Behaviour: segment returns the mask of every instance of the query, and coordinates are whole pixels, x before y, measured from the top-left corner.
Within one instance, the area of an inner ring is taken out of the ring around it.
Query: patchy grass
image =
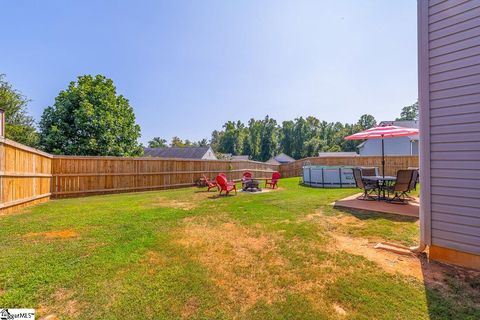
[[[387,319],[480,319],[480,289],[478,273],[427,262],[424,257],[408,257],[377,251],[372,246],[378,241],[390,241],[411,245],[418,240],[418,222],[414,219],[370,213],[339,211],[329,205],[335,200],[356,193],[353,189],[315,189],[298,186],[298,179],[283,179],[280,190],[259,194],[241,194],[219,198],[215,194],[192,188],[164,191],[100,196],[52,201],[0,218],[0,306],[36,308],[39,317],[51,315],[64,319],[136,319],[140,317],[155,319]]]

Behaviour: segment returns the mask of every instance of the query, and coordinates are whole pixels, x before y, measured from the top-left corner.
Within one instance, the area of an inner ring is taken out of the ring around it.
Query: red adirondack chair
[[[219,173],[220,176],[224,177],[227,181],[229,183],[234,183],[233,179],[232,181],[228,180],[228,179],[225,173]]]
[[[273,189],[275,189],[277,187],[277,183],[280,178],[281,177],[279,172],[274,172],[271,179],[267,179],[265,182],[265,187],[269,186]]]
[[[235,195],[237,193],[236,186],[234,182],[228,182],[225,176],[220,174],[216,177],[217,184],[219,188],[220,192],[219,194],[221,195],[224,190],[226,193],[227,196],[232,190],[235,191]]]
[[[204,175],[203,176],[204,181],[205,179],[205,183],[207,187],[207,191],[209,191],[213,188],[217,188],[218,191],[218,185],[216,181],[212,181]]]
[[[250,180],[252,180],[253,176],[251,172],[247,171],[243,173],[242,182],[242,188],[246,182]]]

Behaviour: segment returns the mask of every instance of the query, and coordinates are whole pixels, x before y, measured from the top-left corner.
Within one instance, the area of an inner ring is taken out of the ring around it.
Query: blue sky
[[[44,108],[53,104],[55,96],[80,74],[103,74],[113,79],[118,91],[130,100],[142,130],[142,143],[157,135],[169,139],[175,135],[193,140],[209,137],[212,129],[218,129],[228,120],[262,118],[267,114],[279,121],[310,115],[329,121],[354,122],[364,113],[371,113],[379,120],[390,120],[399,114],[401,107],[417,100],[416,0],[391,0],[273,1],[261,0],[241,1],[209,0],[133,1],[24,1],[17,0],[1,2],[0,73],[5,73],[10,82],[32,100],[28,110],[38,121]]]

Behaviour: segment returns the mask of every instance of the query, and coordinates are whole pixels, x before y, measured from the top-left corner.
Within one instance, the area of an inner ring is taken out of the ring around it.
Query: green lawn
[[[413,246],[418,238],[418,222],[412,219],[369,213],[339,211],[329,205],[335,200],[358,192],[352,189],[336,190],[306,188],[298,185],[298,179],[282,179],[279,190],[255,195],[247,194],[220,198],[196,188],[101,196],[53,201],[27,209],[17,214],[0,217],[0,307],[31,307],[37,309],[37,316],[55,315],[60,319],[136,319],[140,318],[163,319],[345,319],[480,319],[480,280],[448,267],[434,281],[424,280],[404,272],[392,270],[364,254],[374,249],[357,245],[386,240]],[[429,269],[422,258],[423,272]]]

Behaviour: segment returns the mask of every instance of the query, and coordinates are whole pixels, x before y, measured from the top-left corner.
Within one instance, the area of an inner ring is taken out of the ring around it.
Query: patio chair
[[[232,180],[228,180],[228,178],[226,174],[224,173],[219,173],[220,176],[224,177],[227,181],[229,183],[234,183],[234,181]]]
[[[362,167],[361,169],[360,167],[362,177],[367,176],[376,176],[377,174],[377,168],[375,167]]]
[[[281,176],[279,172],[273,172],[272,177],[271,179],[266,179],[265,182],[265,189],[268,186],[270,186],[271,189],[275,189],[277,186],[278,180],[279,180]]]
[[[218,185],[216,181],[212,181],[204,175],[203,174],[203,178],[205,182],[206,187],[207,185],[207,189],[208,193],[212,188],[217,188],[218,191]]]
[[[412,171],[412,176],[409,187],[408,191],[404,192],[403,194],[405,197],[406,198],[410,200],[411,200],[415,199],[407,193],[411,192],[412,190],[416,190],[416,187],[418,182],[419,174],[417,169],[407,169]]]
[[[409,167],[406,169],[410,170],[414,170],[415,171],[414,176],[414,178],[416,179],[412,180],[412,184],[414,181],[413,190],[416,190],[417,185],[419,182],[419,168],[415,167]]]
[[[386,189],[389,195],[393,193],[393,197],[386,200],[391,203],[397,203],[406,204],[405,198],[409,197],[407,193],[411,191],[415,185],[417,176],[416,174],[416,170],[398,170],[396,180],[394,186],[387,186]]]
[[[225,176],[223,176],[221,174],[216,177],[216,181],[219,188],[219,195],[221,195],[223,191],[225,191],[227,196],[231,191],[235,191],[235,194],[237,194],[237,191],[236,186],[234,182],[228,182]]]
[[[419,175],[418,170],[414,169],[412,169],[412,177],[410,185],[409,191],[414,190],[416,190],[416,186],[418,182]]]
[[[375,192],[380,189],[379,188],[378,183],[365,180],[362,177],[362,172],[360,168],[353,168],[353,173],[356,185],[356,186],[364,191],[363,195],[358,198],[360,200],[369,200],[367,201],[377,200],[371,194]]]
[[[215,180],[217,181],[218,188],[220,191],[220,196],[224,190],[225,191],[225,195],[229,196],[228,195],[232,190],[236,192],[234,193],[237,194],[237,187],[233,181],[227,181],[227,178],[223,175],[219,174]]]

